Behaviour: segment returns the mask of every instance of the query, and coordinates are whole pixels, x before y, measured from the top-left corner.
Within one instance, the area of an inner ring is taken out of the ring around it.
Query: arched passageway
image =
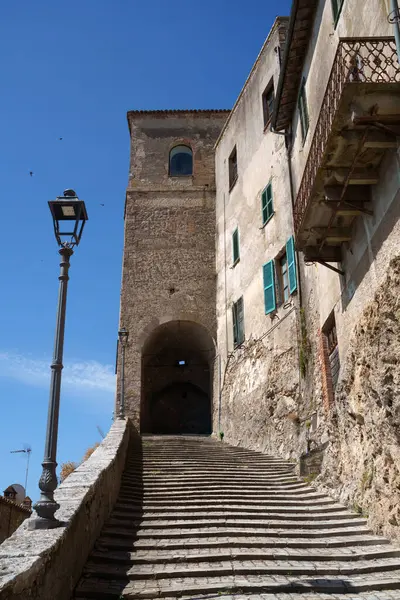
[[[156,328],[149,336],[144,345],[142,354],[141,432],[159,434],[210,434],[212,429],[211,420],[213,368],[215,352],[214,343],[208,331],[199,324],[189,321],[171,321]]]

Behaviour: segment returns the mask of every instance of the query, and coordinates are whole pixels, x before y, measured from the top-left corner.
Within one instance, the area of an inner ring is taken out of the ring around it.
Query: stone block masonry
[[[61,507],[55,516],[65,524],[57,529],[44,531],[40,530],[28,531],[28,520],[7,540],[0,547],[0,600],[70,600],[75,585],[89,553],[113,507],[119,492],[122,473],[125,466],[126,456],[132,430],[127,422],[119,420],[114,423],[105,439],[89,459],[76,469],[56,491],[55,498]]]
[[[30,516],[31,511],[25,507],[17,504],[1,496],[0,497],[0,544],[7,538],[22,524],[24,520]]]

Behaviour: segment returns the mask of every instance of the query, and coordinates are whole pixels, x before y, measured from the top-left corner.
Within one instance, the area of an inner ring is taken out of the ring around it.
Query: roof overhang
[[[275,108],[272,120],[272,128],[277,131],[287,130],[291,124],[292,118],[297,102],[298,91],[300,86],[304,62],[312,32],[313,23],[318,4],[318,0],[293,0],[286,45],[276,95]]]

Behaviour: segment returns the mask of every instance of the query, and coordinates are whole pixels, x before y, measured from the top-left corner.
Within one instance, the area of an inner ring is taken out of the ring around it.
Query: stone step
[[[281,527],[282,526],[272,528],[268,527],[259,528],[255,527],[247,527],[239,528],[235,523],[223,526],[209,526],[200,528],[196,527],[168,528],[163,527],[157,528],[139,527],[135,528],[131,525],[128,529],[120,524],[122,523],[117,520],[117,524],[109,523],[103,528],[103,533],[107,535],[114,535],[122,537],[156,539],[175,538],[203,538],[212,537],[218,535],[224,536],[241,537],[254,536],[266,539],[275,537],[296,538],[312,538],[328,536],[334,537],[336,536],[371,535],[370,531],[366,526],[356,525],[350,527],[346,523],[344,527],[335,527],[330,523],[331,527],[327,528],[315,528],[309,529],[301,528],[293,529]]]
[[[224,461],[216,462],[196,460],[192,462],[186,461],[172,461],[161,463],[162,462],[153,463],[145,462],[134,464],[127,464],[126,468],[126,472],[140,472],[151,473],[152,471],[169,472],[173,473],[177,472],[188,471],[192,472],[229,471],[235,472],[240,471],[257,474],[267,472],[276,473],[293,471],[295,467],[295,463],[289,464],[275,465],[268,463],[263,463],[255,465],[235,464]]]
[[[122,482],[127,482],[149,484],[171,484],[180,485],[184,482],[186,485],[190,476],[190,484],[209,483],[219,483],[229,481],[231,484],[236,483],[242,485],[253,484],[296,483],[304,483],[293,474],[278,477],[276,476],[253,476],[238,474],[233,475],[215,474],[210,472],[209,474],[201,475],[169,476],[164,474],[147,476],[143,475],[139,476],[123,475]]]
[[[312,513],[309,511],[306,513],[283,513],[278,510],[274,512],[268,510],[260,511],[255,513],[229,510],[227,511],[215,511],[211,514],[206,511],[195,513],[193,511],[187,512],[183,511],[178,513],[163,513],[147,511],[122,511],[115,508],[112,514],[113,518],[125,521],[142,522],[150,521],[154,522],[173,523],[192,521],[208,523],[215,522],[224,522],[227,520],[243,521],[246,523],[254,522],[265,523],[273,521],[299,522],[313,523],[323,521],[358,521],[360,518],[358,514],[349,512],[344,509],[340,512],[328,513],[326,511]]]
[[[263,575],[267,576],[276,575],[327,576],[336,575],[349,576],[370,573],[393,571],[400,570],[400,559],[396,557],[383,560],[375,560],[371,561],[361,560],[356,563],[344,561],[339,564],[332,563],[325,561],[304,561],[299,564],[295,561],[290,562],[275,560],[251,560],[247,561],[233,560],[214,562],[200,561],[194,564],[185,562],[173,564],[167,564],[137,565],[100,563],[89,560],[84,569],[84,576],[96,576],[111,579],[116,579],[122,576],[132,580],[155,579],[159,580],[192,577],[204,578],[216,576],[221,577],[232,575]]]
[[[227,537],[222,534],[217,536],[214,535],[206,538],[162,538],[152,539],[129,537],[121,538],[119,533],[103,535],[98,539],[98,547],[109,548],[128,551],[133,549],[138,550],[165,550],[170,553],[181,550],[194,550],[203,549],[208,550],[216,548],[221,549],[252,548],[263,549],[267,547],[290,549],[306,549],[347,548],[351,547],[366,548],[373,546],[390,546],[390,540],[373,535],[363,535],[339,537],[330,537],[323,540],[319,537],[311,538],[307,536],[300,538],[291,538],[266,536],[260,537],[249,535],[241,537]]]
[[[222,501],[214,504],[188,503],[182,503],[165,502],[164,505],[137,500],[135,504],[134,502],[129,503],[117,502],[114,508],[119,512],[123,511],[129,513],[139,512],[144,513],[167,513],[171,514],[190,513],[201,513],[205,510],[208,514],[221,511],[226,512],[230,511],[235,512],[254,514],[266,512],[272,514],[281,513],[288,514],[290,513],[307,515],[321,512],[330,513],[346,511],[345,507],[332,503],[328,505],[324,505],[320,503],[312,505],[309,504],[300,506],[293,503],[292,505],[272,503],[272,502],[267,503],[250,504],[235,502],[230,503]]]
[[[321,562],[325,561],[342,562],[351,562],[400,557],[400,547],[375,546],[356,550],[347,548],[324,550],[312,548],[299,550],[295,549],[286,549],[280,550],[274,547],[263,546],[263,548],[253,549],[242,547],[222,549],[218,547],[213,549],[208,548],[202,549],[194,548],[190,551],[173,551],[166,549],[154,551],[142,550],[130,552],[102,549],[95,549],[91,554],[91,561],[105,563],[117,563],[133,565],[146,565],[161,564],[165,565],[181,563],[217,562],[234,560],[239,561],[264,561]]]
[[[146,492],[165,491],[187,491],[191,490],[196,491],[200,486],[202,491],[218,491],[223,492],[236,491],[244,482],[237,482],[236,486],[232,481],[227,484],[211,481],[199,482],[195,482],[188,480],[179,484],[157,482],[139,485],[134,483],[129,483],[125,481],[121,484],[121,489],[127,490],[134,489],[141,489]],[[306,484],[294,482],[290,483],[250,483],[246,482],[245,484],[247,491],[269,492],[274,490],[277,491],[301,491],[307,488]]]
[[[284,492],[277,490],[260,491],[234,490],[215,492],[208,492],[201,489],[180,491],[181,492],[171,491],[163,493],[163,490],[152,491],[129,490],[129,495],[135,496],[150,500],[171,501],[169,499],[186,501],[187,500],[194,500],[206,498],[211,500],[222,499],[236,500],[234,499],[258,501],[261,498],[274,501],[300,501],[307,502],[321,499],[325,501],[334,502],[322,493],[317,492],[311,488],[295,492],[290,491]]]
[[[122,597],[126,600],[140,599],[175,598],[186,596],[197,598],[202,595],[206,595],[235,594],[296,594],[300,595],[321,593],[336,594],[351,594],[353,599],[355,594],[387,590],[400,590],[400,571],[393,571],[381,575],[344,577],[343,575],[326,578],[310,578],[310,576],[276,576],[268,578],[263,575],[253,575],[250,579],[243,576],[233,575],[222,577],[192,578],[188,577],[181,581],[174,582],[168,579],[150,582],[145,580],[139,581],[109,580],[98,577],[93,577],[82,579],[76,591],[75,597],[82,600],[90,598],[100,600],[118,600]]]
[[[351,520],[343,518],[312,520],[306,518],[292,519],[280,519],[276,517],[269,519],[261,519],[235,518],[228,515],[220,518],[213,516],[212,518],[186,519],[144,519],[132,520],[124,518],[117,518],[113,516],[109,518],[107,525],[130,529],[139,527],[143,530],[148,529],[160,530],[158,529],[186,529],[197,528],[203,526],[208,528],[213,527],[220,527],[253,528],[296,529],[307,530],[354,527],[366,525],[366,520],[355,516]]]

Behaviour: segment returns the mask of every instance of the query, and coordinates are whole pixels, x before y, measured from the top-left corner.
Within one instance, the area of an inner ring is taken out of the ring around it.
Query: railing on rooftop
[[[342,38],[339,43],[325,93],[299,190],[295,201],[294,212],[294,221],[296,234],[300,230],[310,197],[312,193],[318,171],[321,167],[333,123],[344,88],[348,85],[354,83],[400,83],[400,66],[397,58],[395,42],[394,38]]]

